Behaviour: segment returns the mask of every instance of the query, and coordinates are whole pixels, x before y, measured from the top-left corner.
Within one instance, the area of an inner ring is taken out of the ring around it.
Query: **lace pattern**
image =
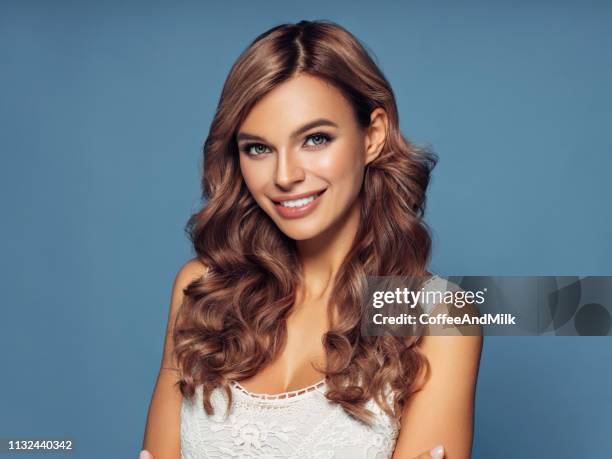
[[[232,381],[231,383],[236,389],[249,396],[255,398],[267,400],[284,400],[296,397],[321,387],[326,383],[324,379],[312,385],[298,390],[286,392],[279,394],[266,394],[254,393],[250,392],[245,388],[237,381]]]
[[[328,459],[347,458],[382,459],[391,457],[399,429],[395,420],[390,418],[372,400],[367,405],[376,415],[376,423],[371,427],[348,415],[340,406],[329,401],[324,396],[324,382],[299,391],[275,395],[252,394],[235,383],[230,385],[235,401],[226,417],[227,396],[220,387],[211,394],[211,402],[216,412],[208,417],[202,406],[201,385],[192,402],[184,398],[181,409],[181,441],[182,459],[221,458],[255,458]]]

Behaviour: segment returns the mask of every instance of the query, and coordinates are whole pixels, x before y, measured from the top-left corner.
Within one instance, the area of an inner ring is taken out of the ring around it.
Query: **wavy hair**
[[[373,398],[385,412],[399,421],[402,409],[410,395],[418,389],[416,382],[421,371],[428,368],[427,360],[416,347],[420,336],[362,336],[360,299],[368,276],[425,276],[431,250],[430,232],[423,219],[430,174],[439,159],[430,149],[413,145],[400,133],[398,113],[392,88],[362,44],[348,31],[332,21],[322,20],[279,25],[258,36],[237,59],[227,77],[203,150],[202,197],[206,202],[199,211],[192,214],[185,228],[199,259],[206,268],[204,275],[184,288],[185,299],[178,312],[173,335],[175,357],[181,373],[178,385],[183,396],[192,398],[198,385],[202,385],[204,410],[209,414],[215,413],[209,398],[213,389],[222,386],[232,404],[230,382],[252,377],[278,356],[286,341],[286,320],[294,303],[302,275],[294,241],[281,232],[250,194],[241,175],[235,134],[253,106],[276,86],[298,74],[306,74],[323,79],[340,90],[352,106],[362,128],[369,126],[371,111],[378,107],[385,108],[388,118],[388,134],[381,154],[367,165],[360,194],[360,221],[356,237],[335,279],[328,308],[336,308],[337,319],[323,337],[326,359],[324,371],[328,389],[326,399],[340,404],[347,413],[370,425],[374,413],[365,406]],[[391,387],[394,402],[387,403],[386,384]]]

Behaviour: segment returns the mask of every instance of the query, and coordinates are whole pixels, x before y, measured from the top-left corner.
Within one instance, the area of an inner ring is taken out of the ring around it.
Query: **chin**
[[[311,239],[319,235],[323,232],[322,226],[318,224],[308,224],[305,219],[300,221],[302,219],[296,219],[292,221],[282,222],[282,224],[277,224],[278,229],[288,237],[296,241],[302,241]]]

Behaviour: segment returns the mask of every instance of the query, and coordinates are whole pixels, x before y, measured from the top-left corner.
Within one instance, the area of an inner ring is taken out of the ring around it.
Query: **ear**
[[[385,110],[381,107],[378,107],[372,111],[370,118],[370,126],[366,129],[365,144],[365,164],[367,165],[379,156],[384,146],[388,131],[388,118]]]

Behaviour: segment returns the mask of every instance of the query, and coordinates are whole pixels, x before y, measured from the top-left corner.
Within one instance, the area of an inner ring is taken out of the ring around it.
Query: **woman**
[[[203,195],[209,202],[189,220],[188,229],[197,256],[182,267],[174,283],[163,359],[149,410],[143,447],[157,459],[213,457],[295,457],[358,458],[469,457],[472,443],[474,394],[482,342],[480,336],[363,336],[360,332],[360,294],[366,276],[428,276],[426,269],[431,249],[430,234],[422,219],[430,173],[438,158],[432,153],[415,147],[401,135],[395,99],[389,83],[360,43],[348,31],[329,21],[305,21],[276,27],[258,36],[234,64],[226,81],[204,150]]]

